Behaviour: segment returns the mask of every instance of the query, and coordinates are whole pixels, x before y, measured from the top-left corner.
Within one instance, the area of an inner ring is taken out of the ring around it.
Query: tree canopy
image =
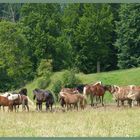
[[[59,71],[65,69],[74,69],[77,71],[85,73],[89,73],[136,67],[140,66],[140,47],[139,49],[140,41],[140,19],[139,15],[140,9],[140,4],[86,4],[81,3],[73,4],[29,4],[0,4],[0,81],[0,91],[4,91],[22,86],[27,82],[33,79],[37,76],[44,75],[45,71],[50,67],[52,71]]]

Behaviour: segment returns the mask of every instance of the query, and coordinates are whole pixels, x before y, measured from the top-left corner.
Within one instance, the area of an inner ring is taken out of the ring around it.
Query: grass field
[[[29,136],[38,137],[68,137],[68,136],[72,137],[76,136],[87,137],[91,136],[94,137],[94,136],[103,137],[107,136],[108,137],[118,136],[125,137],[140,136],[140,122],[139,124],[140,116],[140,108],[136,107],[129,109],[131,108],[125,107],[118,108],[115,106],[105,106],[107,107],[91,108],[89,107],[82,111],[78,111],[61,112],[63,111],[56,112],[50,113],[52,112],[45,113],[47,112],[34,112],[24,113],[20,112],[16,113],[1,113],[0,122],[0,135],[1,137],[6,136],[20,136],[25,137]]]
[[[98,108],[87,106],[85,110],[73,111],[63,112],[58,104],[56,108],[58,109],[54,108],[54,112],[35,112],[35,106],[32,106],[31,111],[23,113],[22,111],[16,113],[12,112],[9,113],[0,111],[0,136],[20,136],[25,137],[29,136],[38,137],[38,136],[43,137],[49,136],[54,137],[72,136],[70,137],[79,136],[83,137],[88,136],[97,136],[101,137],[108,136],[106,137],[120,136],[129,137],[136,136],[140,136],[140,122],[139,124],[140,116],[140,108],[138,107],[128,108],[130,107],[123,107],[117,108],[116,105],[111,103],[112,96],[107,92],[105,100],[105,107],[98,106]],[[139,79],[140,72],[140,68],[136,68],[138,69],[133,69],[118,71],[103,73],[97,74],[93,74],[85,75],[81,73],[77,75],[83,83],[90,83],[95,82],[101,80],[105,84],[109,84],[126,85],[133,84],[140,85],[140,77]],[[37,79],[27,85],[28,93],[31,99],[32,97],[32,91],[37,85]],[[63,72],[53,73],[52,82],[49,87],[51,90],[52,83],[56,80],[61,78]]]

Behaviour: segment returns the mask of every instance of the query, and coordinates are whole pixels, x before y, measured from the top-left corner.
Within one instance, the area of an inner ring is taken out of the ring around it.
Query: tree
[[[20,17],[20,8],[21,8],[23,4],[19,3],[17,4],[7,3],[4,3],[0,4],[0,18],[3,19],[8,20],[14,22],[18,21]]]
[[[67,44],[65,40],[65,36],[61,36],[61,6],[58,4],[27,4],[22,7],[22,17],[21,22],[25,28],[24,34],[29,42],[28,46],[29,46],[31,54],[34,70],[36,70],[38,65],[39,65],[41,59],[50,59],[52,60],[53,70],[56,71],[60,70],[64,68],[68,65],[66,62],[69,59],[68,55],[70,47],[69,44]]]
[[[136,67],[140,66],[140,47],[140,34],[139,36],[140,30],[140,18],[139,14],[140,10],[140,4],[122,4],[120,9],[119,16],[120,20],[117,22],[116,23],[117,29],[116,27],[117,39],[115,45],[118,49],[118,64],[119,68],[127,68]]]
[[[1,21],[3,22],[0,22],[0,63],[0,75],[2,75],[1,84],[0,90],[7,90],[11,88],[15,88],[24,85],[26,81],[32,77],[32,63],[30,62],[30,58],[28,55],[28,49],[26,45],[27,43],[27,41],[22,32],[20,25],[18,24],[6,21]]]
[[[96,67],[97,65],[100,70],[100,65],[102,65],[102,71],[106,69],[109,51],[110,51],[111,41],[112,26],[112,22],[113,18],[112,13],[108,4],[85,4],[80,7],[80,15],[73,19],[74,20],[75,18],[75,25],[73,31],[73,41],[71,42],[74,50],[74,54],[75,64],[74,64],[77,68],[86,73],[88,73],[95,72],[97,67]],[[76,12],[79,8],[79,6],[77,6]],[[73,13],[73,9],[72,12],[70,13]]]

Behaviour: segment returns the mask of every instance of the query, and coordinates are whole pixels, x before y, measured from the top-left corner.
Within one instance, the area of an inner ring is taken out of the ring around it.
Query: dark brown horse
[[[54,102],[54,98],[52,93],[50,93],[52,92],[48,90],[34,89],[33,92],[34,96],[33,97],[34,101],[36,98],[36,110],[42,111],[42,103],[45,102],[46,104],[46,112],[49,108],[51,112],[52,110],[52,109]]]
[[[101,82],[97,82],[97,83],[89,85],[86,85],[84,88],[84,96],[90,95],[91,102],[91,106],[94,106],[93,99],[94,101],[94,97],[96,97],[96,104],[97,106],[97,101],[99,97],[101,104],[102,102],[102,106],[104,106],[103,100],[104,98],[104,96],[106,89],[102,84]]]
[[[18,94],[18,98],[15,100],[14,101],[13,105],[15,109],[16,112],[16,108],[17,104],[19,109],[19,105],[22,105],[22,111],[25,111],[27,108],[28,113],[29,111],[28,98],[26,95],[22,95]]]

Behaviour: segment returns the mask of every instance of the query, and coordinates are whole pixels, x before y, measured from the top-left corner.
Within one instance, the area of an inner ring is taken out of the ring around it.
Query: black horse
[[[83,91],[84,87],[88,84],[80,84],[78,85],[74,88],[78,88],[76,89],[80,92],[78,93],[83,93]]]
[[[24,88],[20,90],[19,93],[20,95],[24,95],[27,96],[27,90],[28,89]]]
[[[50,93],[52,92],[48,90],[34,89],[33,92],[34,96],[33,99],[35,100],[36,98],[36,110],[40,109],[38,110],[42,111],[42,103],[45,102],[46,104],[46,112],[49,108],[49,106],[52,112],[52,107],[54,103],[54,98],[52,93]]]

